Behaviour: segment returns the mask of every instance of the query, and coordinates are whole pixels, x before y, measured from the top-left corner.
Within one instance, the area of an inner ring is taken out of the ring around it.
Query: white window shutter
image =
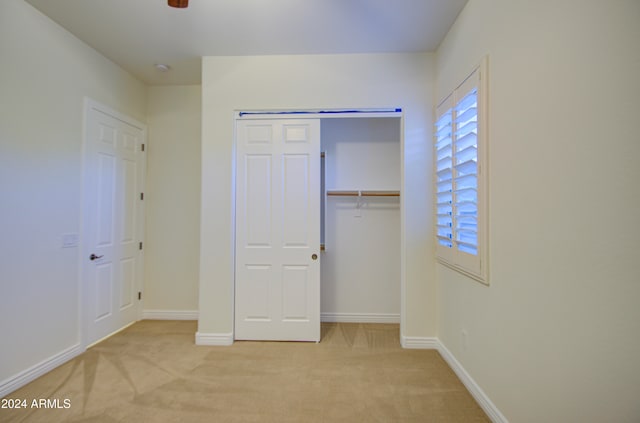
[[[436,251],[438,259],[451,267],[484,282],[487,278],[486,267],[486,223],[487,219],[486,194],[486,179],[482,165],[486,160],[486,104],[484,88],[481,83],[481,77],[486,66],[484,62],[448,97],[437,107],[434,134],[435,174],[436,188]]]

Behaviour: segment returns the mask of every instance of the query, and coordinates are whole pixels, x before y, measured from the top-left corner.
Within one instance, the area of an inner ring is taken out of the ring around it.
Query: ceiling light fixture
[[[159,71],[164,73],[169,71],[171,67],[165,64],[155,64],[155,68]]]
[[[188,6],[188,0],[168,0],[168,4],[170,7],[179,8],[187,8]]]

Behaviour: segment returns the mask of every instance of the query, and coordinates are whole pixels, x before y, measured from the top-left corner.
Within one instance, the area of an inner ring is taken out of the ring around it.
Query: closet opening
[[[400,323],[401,229],[400,223],[401,209],[401,116],[393,117],[357,117],[321,119],[321,170],[321,209],[321,320],[325,322]]]

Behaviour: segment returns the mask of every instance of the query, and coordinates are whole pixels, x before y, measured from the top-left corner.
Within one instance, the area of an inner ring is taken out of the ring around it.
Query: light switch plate
[[[69,233],[71,234],[63,234],[62,237],[62,243],[61,247],[64,248],[73,248],[78,246],[79,238],[79,234],[73,233]]]

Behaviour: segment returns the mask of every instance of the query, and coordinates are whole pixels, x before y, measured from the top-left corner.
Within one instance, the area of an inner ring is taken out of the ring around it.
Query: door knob
[[[97,259],[99,259],[103,257],[103,255],[97,256],[97,255],[92,253],[89,258],[90,258],[91,261],[93,261]]]
[[[318,257],[317,254],[313,253],[315,254],[312,254],[311,258],[314,260],[317,260]]]

